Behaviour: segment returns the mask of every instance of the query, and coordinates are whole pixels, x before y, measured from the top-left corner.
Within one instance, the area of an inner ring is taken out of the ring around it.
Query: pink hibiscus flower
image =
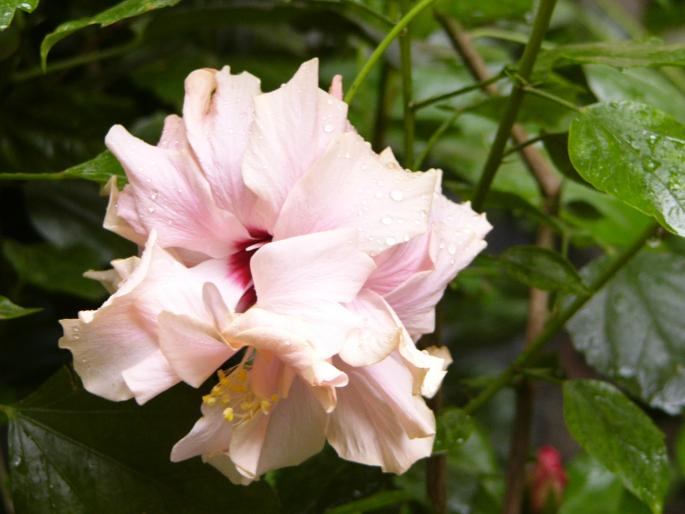
[[[61,321],[65,332],[59,343],[74,354],[74,366],[89,391],[112,400],[136,399],[141,404],[180,381],[198,387],[218,370],[218,383],[202,401],[202,417],[172,451],[172,461],[199,455],[237,483],[248,483],[269,470],[299,463],[321,449],[327,439],[341,457],[399,473],[431,453],[436,423],[422,396],[434,395],[451,360],[446,349],[417,350],[415,340],[434,329],[434,309],[448,283],[485,245],[483,238],[490,228],[485,218],[441,195],[439,170],[413,173],[402,169],[388,149],[378,156],[349,125],[339,77],[335,79],[330,94],[318,88],[318,61],[303,64],[293,78],[276,91],[261,94],[259,80],[248,73],[232,75],[228,69],[195,71],[187,78],[183,117],[168,116],[159,145],[148,145],[117,125],[110,130],[105,143],[124,166],[129,182],[120,193],[112,183],[104,226],[145,247],[141,256],[113,262],[113,271],[88,273],[114,293],[98,310],[80,312],[78,319]],[[239,351],[239,363],[226,371],[220,368]]]

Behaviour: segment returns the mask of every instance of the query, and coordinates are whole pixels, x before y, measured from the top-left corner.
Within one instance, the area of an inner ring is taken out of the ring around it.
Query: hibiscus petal
[[[243,175],[245,183],[260,199],[269,222],[268,230],[272,226],[290,190],[297,180],[307,172],[316,159],[320,157],[335,137],[346,129],[347,105],[318,87],[318,60],[314,59],[304,63],[290,81],[279,89],[255,98],[255,122],[243,163]]]
[[[171,462],[178,462],[199,455],[208,456],[227,451],[229,445],[233,424],[226,422],[222,414],[223,406],[214,406],[210,407],[203,404],[202,409],[203,415],[195,424],[189,433],[174,445],[171,452]]]
[[[222,70],[202,69],[192,72],[185,81],[185,96],[183,110],[183,116],[189,141],[201,165],[219,207],[235,213],[243,222],[249,220],[249,210],[256,198],[252,192],[245,187],[242,177],[241,166],[254,116],[254,97],[260,94],[260,80],[247,72],[236,75],[230,74],[230,69],[227,65]]]
[[[162,312],[158,318],[159,328],[159,342],[161,350],[176,374],[185,382],[194,387],[198,387],[237,351],[225,342],[215,327],[188,317],[167,312]]]
[[[127,386],[132,393],[136,400],[141,405],[179,382],[180,378],[171,367],[163,354],[157,349],[148,355],[135,365],[123,371],[122,376]]]
[[[118,259],[111,262],[113,269],[102,271],[89,270],[84,273],[83,276],[100,282],[109,293],[114,293],[120,286],[122,282],[128,278],[139,264],[140,260],[138,257],[134,256],[124,259]]]
[[[358,367],[374,364],[382,360],[398,347],[402,334],[402,327],[398,325],[397,319],[392,313],[390,308],[380,295],[365,289],[355,299],[346,306],[358,315],[358,325],[350,331],[346,340],[339,353],[340,358],[348,364]]]
[[[224,261],[209,260],[189,269],[177,261],[167,252],[157,246],[153,231],[140,260],[113,263],[120,274],[129,274],[115,293],[96,311],[82,311],[77,320],[61,320],[65,335],[59,341],[60,347],[69,349],[74,357],[74,366],[88,391],[112,400],[124,400],[134,396],[141,403],[160,391],[160,387],[172,381],[166,359],[150,356],[158,351],[158,316],[163,311],[186,315],[209,324],[214,320],[204,304],[202,294],[203,284],[214,281],[225,303],[237,302],[239,292],[230,286]],[[141,364],[138,370],[130,371],[126,379],[123,373]],[[137,266],[132,271],[126,267],[137,262]],[[144,374],[150,374],[148,381]]]
[[[419,173],[411,173],[395,168],[387,168],[360,136],[352,132],[347,132],[339,137],[290,192],[274,228],[274,239],[281,239],[302,234],[351,226],[359,231],[361,248],[372,255],[377,255],[387,248],[408,240],[427,231],[433,192],[440,177],[440,172],[435,170]]]
[[[109,197],[108,203],[105,216],[103,223],[104,228],[121,236],[141,246],[144,244],[147,231],[140,221],[134,206],[134,202],[130,193],[130,188],[125,192],[120,192],[117,186],[117,176],[112,176],[108,181],[104,187],[104,191]]]
[[[326,414],[311,393],[309,387],[302,380],[296,379],[293,383],[288,398],[278,402],[269,414],[260,416],[252,422],[235,428],[231,441],[229,454],[240,472],[249,477],[258,477],[270,470],[299,464],[322,449],[325,443]]]
[[[238,248],[234,244],[249,237],[246,230],[232,214],[217,207],[211,194],[208,183],[195,162],[186,140],[182,120],[175,116],[168,116],[159,147],[152,146],[132,136],[121,125],[112,127],[106,137],[106,144],[124,166],[129,180],[129,185],[126,189],[134,197],[138,221],[149,231],[154,230],[158,231],[159,242],[162,247],[180,247],[218,258],[228,256]],[[137,220],[127,215],[128,210],[118,210],[119,215],[133,225]]]
[[[432,215],[429,254],[433,265],[432,269],[417,272],[390,291],[384,293],[385,299],[393,308],[413,338],[434,331],[434,312],[435,306],[442,296],[446,287],[459,271],[468,265],[473,259],[486,245],[484,238],[491,228],[484,215],[475,213],[468,203],[457,204],[438,194],[434,202]],[[379,276],[384,274],[384,270],[376,270]],[[379,267],[388,263],[379,263]]]
[[[345,229],[317,233],[276,241],[265,245],[256,252],[251,261],[251,268],[259,306],[288,313],[291,308],[297,311],[304,305],[316,310],[316,302],[349,302],[354,298],[375,266],[372,259],[358,248],[358,238],[356,232],[350,229]]]
[[[421,350],[417,349],[415,344],[409,336],[409,334],[405,332],[398,349],[401,356],[408,364],[414,378],[414,394],[419,393],[425,397],[429,398],[433,397],[438,390],[446,373],[446,369],[452,361],[449,351],[446,347],[431,347]]]
[[[338,390],[338,403],[335,411],[331,414],[327,431],[328,441],[342,458],[369,465],[380,465],[385,472],[404,473],[416,460],[431,455],[435,429],[434,415],[422,399],[412,393],[412,375],[393,355],[381,362],[365,368],[357,368],[341,365],[351,377],[347,387]]]

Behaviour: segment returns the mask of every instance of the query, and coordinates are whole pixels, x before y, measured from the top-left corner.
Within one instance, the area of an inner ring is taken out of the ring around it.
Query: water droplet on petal
[[[385,241],[387,245],[393,245],[396,243],[396,239],[392,237],[387,237]]]
[[[452,244],[450,244],[447,249],[448,253],[451,255],[455,255],[457,251],[457,249],[456,245]]]
[[[381,221],[383,224],[388,225],[392,223],[392,218],[386,216],[382,218]]]
[[[148,207],[148,209],[147,209],[150,214],[151,212],[151,214],[155,212],[155,208],[153,207]]]
[[[401,191],[397,190],[392,190],[390,193],[390,198],[395,201],[401,201],[403,198],[403,194]]]
[[[326,133],[331,133],[334,131],[334,127],[332,124],[328,123],[323,126],[323,131]]]

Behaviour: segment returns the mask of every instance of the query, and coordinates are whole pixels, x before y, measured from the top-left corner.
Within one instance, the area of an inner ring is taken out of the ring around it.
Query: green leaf
[[[569,157],[568,150],[568,132],[551,133],[542,135],[542,142],[554,165],[558,171],[568,178],[584,185],[588,185],[574,168]]]
[[[406,502],[413,499],[413,495],[404,490],[394,490],[390,491],[381,491],[363,499],[357,500],[326,510],[325,514],[356,514],[362,512],[366,512],[397,504]]]
[[[571,461],[567,467],[568,477],[568,482],[558,514],[649,514],[649,509],[624,488],[619,478],[585,453],[581,453]]]
[[[4,30],[10,26],[16,10],[21,10],[30,14],[38,6],[39,0],[0,0],[0,31]]]
[[[468,440],[475,428],[474,423],[472,418],[460,409],[456,408],[448,408],[441,411],[437,418],[437,431],[433,449],[433,453],[446,452],[463,444]]]
[[[95,281],[84,278],[82,274],[89,269],[100,267],[102,262],[97,253],[87,247],[80,245],[62,249],[43,243],[28,245],[9,240],[5,240],[2,249],[5,257],[12,265],[19,276],[27,282],[49,291],[71,294],[93,300],[98,300],[105,295],[104,289]]]
[[[40,308],[26,308],[15,304],[5,296],[0,295],[0,320],[4,320],[16,318],[32,314],[41,310]]]
[[[117,403],[97,398],[84,391],[69,371],[64,368],[29,397],[10,409],[9,445],[11,482],[17,512],[36,513],[67,512],[71,513],[138,514],[145,512],[158,514],[224,512],[272,513],[276,511],[275,498],[267,484],[260,483],[247,487],[233,485],[215,469],[197,459],[174,464],[169,461],[169,452],[174,443],[189,429],[200,414],[201,392],[180,385],[141,407],[132,401]]]
[[[685,360],[685,319],[681,310],[685,302],[685,257],[673,253],[642,251],[627,264],[607,285],[591,299],[567,325],[575,348],[584,354],[589,364],[619,383],[651,405],[672,414],[678,414],[685,405]]]
[[[58,42],[64,38],[77,31],[88,26],[97,25],[104,27],[126,19],[138,16],[151,11],[177,4],[181,0],[125,0],[96,15],[66,22],[61,24],[44,38],[41,45],[41,61],[43,68],[45,68],[48,54],[52,47]]]
[[[531,287],[551,291],[563,291],[573,293],[582,294],[587,292],[580,277],[571,263],[561,255],[551,250],[533,246],[522,245],[508,248],[500,257],[502,263],[509,274],[514,278]]]
[[[624,68],[629,67],[647,67],[680,66],[685,65],[685,44],[663,44],[656,42],[621,41],[617,42],[585,43],[560,46],[541,52],[536,62],[536,72],[577,64],[601,64]]]
[[[564,417],[570,433],[589,454],[617,475],[628,489],[649,506],[654,514],[660,514],[663,509],[663,501],[668,485],[669,474],[667,454],[663,435],[646,414],[615,387],[608,383],[592,380],[571,380],[563,385]]]
[[[469,26],[488,23],[505,19],[523,18],[533,7],[533,0],[461,0],[457,2],[448,0],[439,0],[436,5],[437,9],[453,16],[459,20],[462,24]]]
[[[634,101],[650,105],[670,114],[680,122],[685,124],[685,97],[679,89],[658,70],[646,68],[629,68],[620,70],[609,66],[599,65],[587,65],[583,67],[589,85],[592,91],[599,100],[604,102],[615,101]]]
[[[685,425],[682,425],[678,433],[676,441],[676,446],[675,451],[676,455],[676,459],[681,475],[685,477]]]
[[[106,150],[92,159],[64,170],[62,173],[68,177],[92,181],[102,184],[106,183],[112,176],[117,176],[117,181],[119,186],[126,183],[126,176],[120,164],[111,152]]]
[[[615,196],[627,204],[655,218],[666,228],[680,235],[685,235],[685,127],[665,113],[647,105],[628,102],[611,102],[590,107],[572,122],[569,139],[569,153],[572,163],[582,177],[598,189]]]

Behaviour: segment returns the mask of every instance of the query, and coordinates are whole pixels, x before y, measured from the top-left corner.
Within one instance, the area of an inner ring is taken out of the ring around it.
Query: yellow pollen
[[[228,422],[243,423],[249,421],[259,414],[268,415],[280,398],[278,394],[273,394],[266,398],[257,394],[250,389],[248,379],[249,364],[241,364],[238,368],[228,372],[219,369],[218,374],[219,383],[214,386],[209,394],[203,396],[203,401],[207,406],[212,406],[218,403],[224,406],[223,417]]]

